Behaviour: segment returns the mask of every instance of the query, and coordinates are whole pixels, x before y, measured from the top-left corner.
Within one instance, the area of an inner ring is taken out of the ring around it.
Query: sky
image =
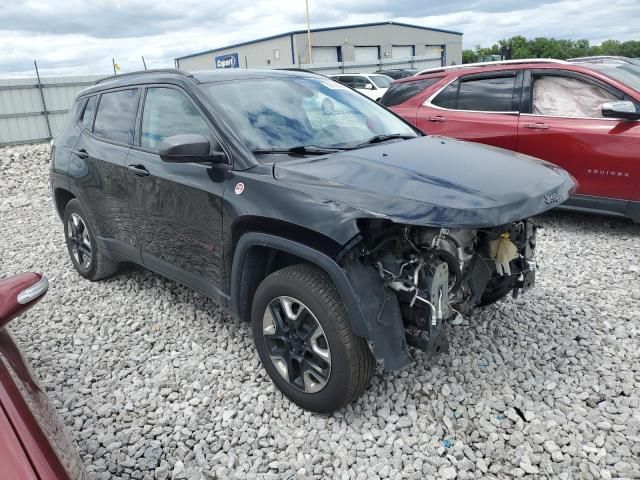
[[[171,0],[0,0],[0,77],[33,76],[33,60],[37,60],[42,76],[103,74],[111,72],[111,59],[115,58],[123,72],[142,69],[143,54],[149,68],[171,68],[175,57],[306,27],[305,4],[304,0]],[[517,35],[533,38],[540,36],[573,39],[584,38],[596,45],[609,38],[621,40],[640,39],[640,0],[385,0],[309,0],[312,28],[389,20],[463,32],[463,48],[472,48],[477,44],[489,46],[501,39]]]

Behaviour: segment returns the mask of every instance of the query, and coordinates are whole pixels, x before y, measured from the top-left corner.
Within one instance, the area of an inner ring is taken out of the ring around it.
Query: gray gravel
[[[0,149],[0,277],[28,270],[45,272],[52,284],[46,299],[12,326],[40,380],[59,410],[93,478],[271,478],[275,479],[480,478],[640,478],[640,226],[622,220],[557,212],[542,217],[546,228],[540,231],[538,257],[542,268],[534,292],[477,312],[459,326],[449,328],[451,353],[430,362],[417,353],[415,364],[400,373],[377,375],[367,393],[355,404],[329,417],[310,414],[287,401],[274,387],[258,363],[248,327],[199,294],[142,269],[129,268],[109,280],[92,284],[76,274],[68,260],[60,224],[48,191],[48,147],[26,146]]]

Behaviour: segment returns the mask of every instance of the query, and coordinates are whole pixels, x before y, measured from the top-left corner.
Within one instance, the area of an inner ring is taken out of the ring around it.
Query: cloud
[[[0,76],[33,74],[33,60],[37,59],[43,75],[109,73],[111,69],[111,58],[115,58],[125,71],[142,68],[142,54],[150,67],[172,67],[174,57],[306,27],[304,3],[284,0],[237,0],[233,2],[214,0],[203,2],[199,0],[168,1],[164,0],[96,0],[89,2],[77,0],[19,0],[0,6]],[[427,2],[423,0],[352,0],[347,3],[342,0],[310,1],[312,26],[319,27],[365,22],[393,20],[464,32],[464,47],[471,48],[477,43],[488,46],[500,39],[516,35],[529,37],[585,38],[596,44],[607,38],[637,39],[640,16],[637,0],[559,0],[451,0],[447,2]]]

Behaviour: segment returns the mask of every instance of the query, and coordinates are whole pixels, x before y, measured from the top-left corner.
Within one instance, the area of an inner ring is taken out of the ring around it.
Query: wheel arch
[[[232,245],[236,245],[241,237],[248,232],[259,232],[269,234],[302,243],[322,252],[331,257],[335,256],[341,250],[341,244],[330,237],[316,231],[297,224],[282,220],[254,215],[246,215],[237,219],[231,226],[231,233]]]
[[[307,263],[317,266],[329,276],[342,300],[348,315],[350,327],[356,335],[366,339],[371,346],[376,359],[384,364],[385,369],[394,370],[406,366],[410,360],[404,334],[404,328],[395,294],[388,292],[373,269],[354,264],[342,267],[329,256],[318,250],[290,239],[262,232],[245,232],[237,241],[233,257],[231,273],[230,298],[231,305],[243,321],[250,320],[252,300],[258,285],[273,269],[274,256],[283,255],[286,261],[280,268],[297,263]]]
[[[68,190],[61,187],[57,187],[54,191],[54,197],[55,207],[59,217],[63,219],[66,206],[71,200],[76,198],[76,196]]]

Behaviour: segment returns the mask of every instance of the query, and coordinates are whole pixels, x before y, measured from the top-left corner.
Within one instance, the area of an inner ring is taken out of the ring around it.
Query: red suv
[[[534,156],[561,166],[572,174],[580,184],[577,193],[562,206],[573,209],[595,211],[629,217],[640,223],[640,67],[619,62],[603,63],[573,63],[551,60],[522,60],[487,64],[447,67],[422,72],[416,76],[399,80],[393,83],[381,102],[426,133],[488,144]]]

